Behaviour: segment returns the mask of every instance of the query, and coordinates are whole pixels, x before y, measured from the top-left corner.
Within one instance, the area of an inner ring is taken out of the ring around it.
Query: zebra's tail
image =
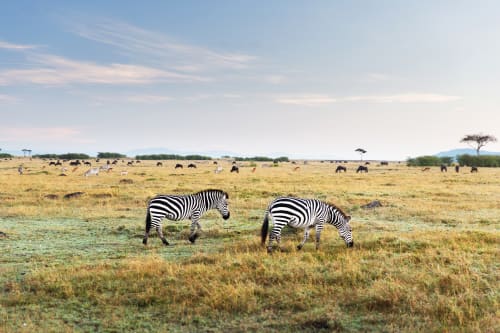
[[[146,245],[147,243],[148,236],[152,225],[151,217],[151,213],[150,212],[149,207],[148,207],[146,215],[145,226],[145,235],[143,239],[143,244]]]
[[[262,244],[265,244],[268,233],[269,223],[269,212],[266,212],[262,226],[261,231],[261,238]]]

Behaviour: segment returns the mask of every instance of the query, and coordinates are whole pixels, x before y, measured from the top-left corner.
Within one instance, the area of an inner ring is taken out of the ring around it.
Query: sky
[[[395,1],[278,0],[268,1],[213,0],[207,1],[20,1],[3,2],[0,16],[0,149],[21,154],[21,149],[31,149],[33,154],[79,152],[95,155],[99,152],[129,152],[152,148],[181,153],[234,154],[238,156],[288,156],[294,158],[358,159],[357,147],[366,149],[365,159],[399,160],[467,146],[459,141],[465,134],[484,133],[500,137],[500,34],[500,1]],[[500,142],[488,144],[483,150],[500,151]]]

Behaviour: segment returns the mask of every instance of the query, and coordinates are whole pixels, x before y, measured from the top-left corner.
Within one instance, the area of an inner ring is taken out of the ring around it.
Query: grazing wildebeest
[[[198,167],[194,164],[192,163],[188,165],[188,168],[196,168]]]
[[[85,161],[84,164],[86,166],[91,166],[91,162],[87,161]]]
[[[50,163],[49,161],[49,166],[55,166],[56,162],[52,161]]]
[[[239,167],[237,165],[233,165],[230,171],[231,173],[234,172],[239,173]]]
[[[388,161],[381,161],[381,163],[379,164],[386,166],[389,164]]]
[[[430,168],[428,167],[423,168],[421,171],[424,172],[430,171]]]
[[[455,168],[456,173],[459,173],[460,169],[460,166],[458,165],[456,165]]]
[[[339,166],[337,167],[335,172],[338,173],[343,172],[341,171],[346,172],[346,167],[342,166]]]
[[[193,244],[199,235],[198,232],[201,228],[199,221],[202,215],[207,211],[213,209],[217,209],[226,221],[230,216],[228,205],[228,194],[221,190],[210,189],[189,195],[158,195],[149,201],[147,211],[145,233],[142,244],[146,245],[151,228],[155,228],[164,245],[169,245],[169,243],[163,235],[161,221],[164,217],[169,220],[176,221],[187,219],[191,219],[191,232],[188,240]]]
[[[127,165],[129,166],[133,166],[133,161],[128,161]]]
[[[370,165],[370,162],[367,161],[366,163],[365,161],[365,165]]]
[[[473,166],[472,168],[471,166],[471,173],[478,172],[478,168]]]
[[[81,162],[78,160],[74,161],[72,161],[70,162],[70,166],[77,166],[81,165]]]
[[[363,172],[367,173],[368,171],[368,167],[360,165],[360,166],[357,168],[356,173]]]
[[[157,162],[156,166],[158,167],[162,167],[163,165],[163,163],[161,162]]]
[[[447,166],[443,164],[440,166],[441,173],[442,172],[447,172]]]
[[[175,165],[175,169],[182,168],[183,168],[183,165],[178,163],[178,164]]]

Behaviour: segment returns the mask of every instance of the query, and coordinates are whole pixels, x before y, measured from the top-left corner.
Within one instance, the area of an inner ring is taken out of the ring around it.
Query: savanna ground
[[[369,174],[355,174],[356,163],[349,164],[347,174],[335,174],[335,164],[312,162],[295,171],[291,162],[265,168],[259,162],[254,174],[248,163],[241,166],[239,174],[229,174],[230,162],[220,161],[225,170],[215,175],[213,162],[199,163],[197,169],[174,170],[172,160],[157,168],[152,160],[128,167],[121,163],[111,172],[85,178],[82,167],[64,177],[59,169],[39,160],[16,159],[0,162],[0,230],[7,235],[0,235],[0,332],[131,331],[206,332],[320,332],[500,332],[499,311],[500,169],[481,168],[477,174],[469,174],[469,169],[445,174],[434,168],[427,172],[393,163],[388,166],[371,165]],[[348,250],[333,226],[325,226],[320,250],[314,250],[314,233],[302,251],[294,250],[303,234],[287,228],[283,235],[283,251],[268,255],[260,243],[259,233],[264,211],[270,201],[279,195],[293,195],[333,202],[351,215],[355,246]],[[188,242],[189,222],[164,222],[164,232],[173,245],[165,247],[153,232],[147,247],[141,245],[147,199],[159,193],[192,193],[207,188],[221,188],[230,194],[231,218],[225,222],[215,210],[202,217],[203,234],[193,246]],[[360,206],[379,199],[383,207],[367,210]],[[79,191],[84,193],[80,198],[64,199],[63,195]],[[26,173],[20,176],[16,169],[22,162]],[[129,175],[119,175],[125,168]]]

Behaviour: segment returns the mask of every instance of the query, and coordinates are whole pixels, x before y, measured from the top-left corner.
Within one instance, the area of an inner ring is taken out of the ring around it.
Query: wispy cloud
[[[376,95],[354,96],[346,97],[342,99],[342,101],[353,102],[384,103],[439,103],[457,101],[463,98],[459,96],[449,95],[436,94],[432,93],[403,93],[405,94],[383,95]]]
[[[66,142],[90,143],[95,141],[90,139],[81,137],[81,131],[75,128],[63,127],[0,127],[0,141],[5,142],[34,142],[32,143],[41,142],[47,142],[64,140]]]
[[[252,62],[256,60],[256,57],[248,54],[233,52],[222,52],[203,47],[192,45],[178,41],[167,35],[144,29],[129,24],[114,20],[104,19],[92,24],[72,24],[72,29],[74,33],[84,38],[112,46],[124,52],[132,58],[148,59],[148,60],[156,63],[167,64],[173,69],[184,72],[210,71],[214,69],[224,68],[229,69],[240,69],[248,67]]]
[[[71,60],[63,57],[53,55],[41,54],[29,56],[35,68],[27,69],[15,69],[0,71],[0,85],[4,85],[16,83],[28,83],[48,85],[82,84],[142,84],[165,81],[182,81],[186,82],[199,81],[207,81],[208,79],[199,76],[182,74],[170,71],[140,65],[118,64],[101,65],[94,63]]]
[[[19,100],[15,97],[8,95],[0,94],[0,103],[4,102],[9,103],[13,103],[18,101]]]
[[[337,99],[330,97],[326,95],[314,94],[306,94],[308,95],[288,96],[284,96],[276,98],[276,102],[282,104],[288,104],[300,106],[320,106],[335,103]]]
[[[334,97],[326,95],[316,94],[289,96],[284,97],[282,96],[275,98],[275,102],[282,104],[288,104],[300,106],[310,106],[308,107],[321,106],[336,103],[356,102],[371,103],[441,103],[457,101],[463,98],[459,96],[438,94],[430,93],[402,93],[404,94],[382,95],[366,95],[358,96]]]
[[[37,47],[34,45],[27,45],[15,44],[0,40],[0,49],[15,50],[20,51],[24,50],[33,49]]]

